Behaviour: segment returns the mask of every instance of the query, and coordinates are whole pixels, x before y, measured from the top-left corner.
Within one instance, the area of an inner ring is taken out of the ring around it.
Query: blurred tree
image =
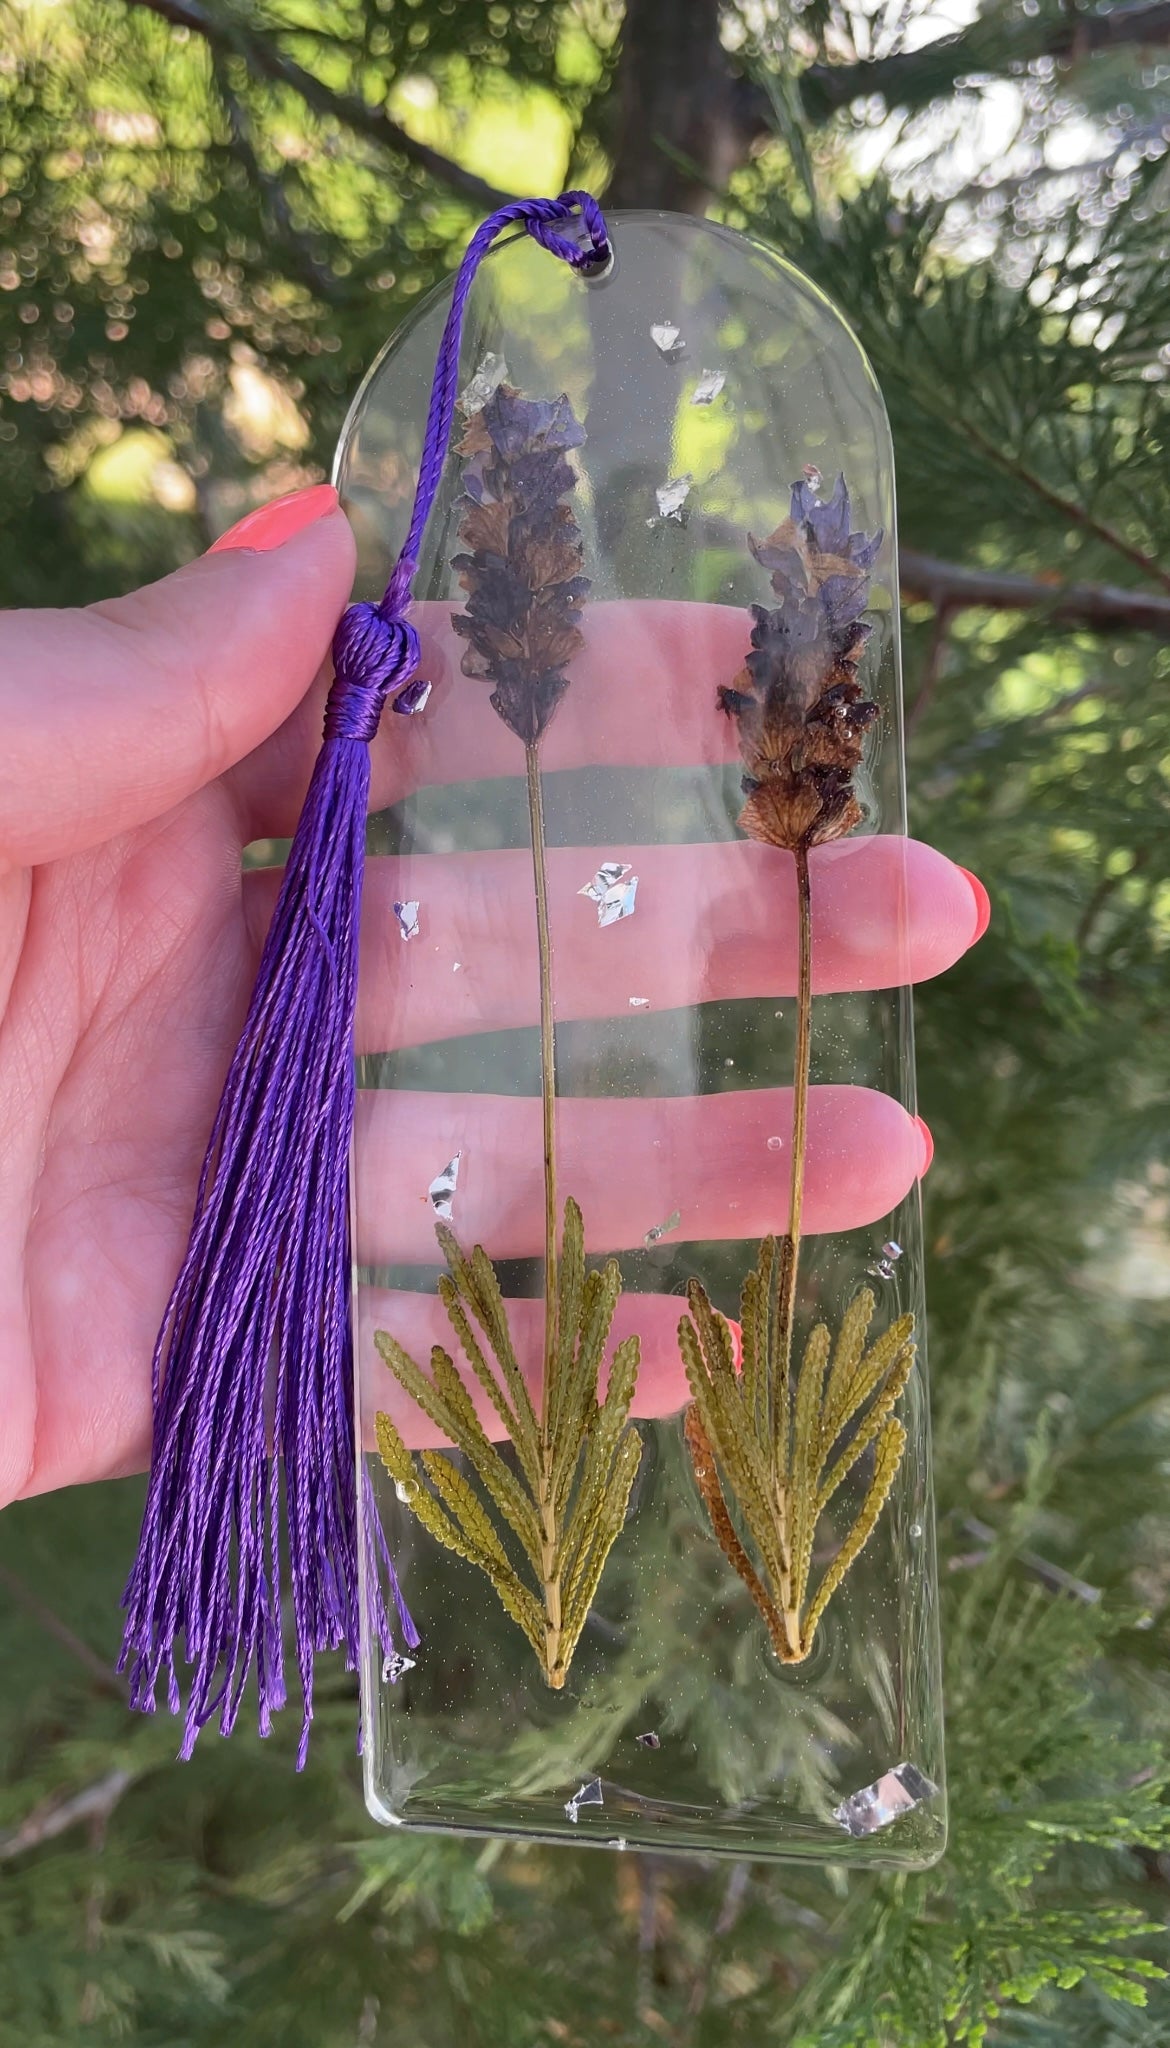
[[[80,2042],[348,2044],[403,2038],[427,2048],[773,2041],[814,2048],[944,2048],[955,2042],[1106,2048],[1170,2043],[1170,1996],[1156,1975],[1169,1889],[1169,1383],[1170,465],[1168,458],[1170,7],[991,0],[958,29],[927,5],[715,0],[315,0],[0,0],[0,601],[50,604],[109,593],[182,560],[254,500],[321,473],[354,381],[403,311],[446,267],[494,192],[587,181],[621,202],[713,209],[793,255],[853,318],[887,392],[899,458],[915,828],[987,876],[997,911],[990,939],[919,1004],[922,1100],[939,1142],[928,1202],[955,1840],[939,1869],[899,1883],[372,1837],[356,1789],[351,1681],[327,1677],[309,1775],[293,1786],[288,1730],[260,1750],[244,1731],[176,1771],[170,1726],[131,1722],[111,1676],[117,1595],[137,1524],[136,1486],[28,1504],[0,1520],[0,2038],[38,2048]]]

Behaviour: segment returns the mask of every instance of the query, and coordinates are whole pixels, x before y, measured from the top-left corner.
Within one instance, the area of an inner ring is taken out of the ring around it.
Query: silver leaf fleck
[[[685,523],[685,506],[693,485],[693,477],[689,472],[656,488],[655,495],[659,515],[662,519],[681,524]]]
[[[718,370],[711,370],[704,368],[702,374],[691,396],[691,405],[708,405],[721,394],[726,381],[726,373]]]
[[[436,1218],[445,1221],[451,1220],[462,1155],[460,1151],[455,1154],[445,1167],[430,1184],[428,1193]]]
[[[679,1228],[681,1221],[680,1211],[676,1209],[663,1223],[653,1226],[645,1233],[643,1241],[647,1248],[657,1243],[666,1235]]]
[[[382,1676],[383,1682],[395,1683],[409,1671],[416,1668],[416,1660],[397,1652],[392,1652],[385,1657],[382,1668]]]
[[[461,410],[470,415],[481,409],[508,375],[506,361],[502,355],[489,352],[484,356],[471,380],[459,396],[458,403]]]
[[[396,713],[409,716],[419,713],[425,709],[433,687],[431,681],[421,678],[416,678],[406,684],[392,702],[391,709]]]
[[[630,866],[617,861],[610,861],[602,864],[590,882],[583,886],[577,893],[599,903],[603,902],[608,891],[631,872]]]
[[[394,902],[393,911],[399,925],[401,940],[406,941],[419,935],[419,915],[420,904],[418,900],[403,902]]]
[[[650,332],[652,341],[664,357],[672,358],[682,353],[687,344],[681,337],[681,331],[676,324],[668,320],[651,324]]]
[[[602,864],[590,882],[577,892],[598,904],[598,927],[605,928],[633,914],[639,878],[634,874],[629,864],[612,861]]]
[[[603,1792],[600,1780],[595,1778],[585,1782],[564,1806],[565,1813],[574,1824],[578,1822],[579,1809],[584,1806],[603,1806]]]
[[[876,1781],[854,1793],[833,1810],[833,1818],[851,1835],[858,1838],[864,1837],[889,1825],[902,1814],[908,1812],[924,1801],[937,1795],[938,1789],[913,1763],[905,1762],[893,1768]]]

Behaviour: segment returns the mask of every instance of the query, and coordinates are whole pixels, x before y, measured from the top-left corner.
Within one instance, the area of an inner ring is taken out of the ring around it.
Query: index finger
[[[567,667],[570,684],[540,746],[546,772],[597,765],[653,768],[731,763],[737,758],[736,728],[716,705],[716,687],[732,681],[749,647],[751,619],[745,609],[704,602],[624,599],[587,604],[581,617],[583,645]],[[462,675],[461,664],[466,645],[450,625],[456,603],[423,602],[410,608],[423,650],[418,674],[433,684],[425,710],[407,718],[386,710],[371,748],[371,810],[382,810],[421,787],[524,774],[523,746],[490,706],[491,683]],[[234,775],[252,837],[287,835],[293,829],[319,744],[325,692],[322,685],[293,720]]]

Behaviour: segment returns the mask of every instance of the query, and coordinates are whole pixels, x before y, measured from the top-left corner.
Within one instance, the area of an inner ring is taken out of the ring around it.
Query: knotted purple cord
[[[164,1673],[170,1711],[183,1711],[175,1659],[179,1638],[190,1673],[181,1756],[190,1757],[200,1728],[218,1711],[222,1733],[234,1727],[250,1672],[256,1673],[260,1733],[286,1700],[282,1619],[282,1521],[304,1713],[297,1768],[307,1758],[315,1652],[341,1647],[353,1669],[359,1650],[357,1447],[355,1443],[348,1180],[355,1097],[352,1051],[371,743],[390,693],[406,693],[419,661],[418,636],[405,618],[422,535],[446,459],[458,387],[462,324],[473,275],[499,232],[521,225],[551,253],[582,272],[603,267],[611,251],[602,211],[588,192],[566,192],[558,199],[519,200],[498,210],[477,229],[460,264],[439,350],[408,537],[381,602],[350,605],[336,629],[324,738],[288,858],[245,1024],[228,1073],[199,1182],[189,1245],[160,1332],[153,1360],[154,1430],[151,1471],[138,1552],[122,1601],[127,1614],[119,1669],[130,1668],[131,1705],[152,1712]],[[408,1648],[420,1641],[394,1576],[367,1479],[364,1486],[366,1592],[384,1653],[394,1641],[381,1589],[381,1562]],[[557,231],[572,221],[585,240]]]

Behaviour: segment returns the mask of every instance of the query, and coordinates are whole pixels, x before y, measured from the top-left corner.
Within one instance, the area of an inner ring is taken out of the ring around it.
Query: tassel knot
[[[419,664],[420,650],[417,633],[410,624],[396,617],[386,617],[378,606],[365,601],[348,606],[339,623],[333,641],[335,680],[328,699],[325,726],[325,739],[351,739],[368,745],[376,733],[387,695],[392,689],[408,681]]]

